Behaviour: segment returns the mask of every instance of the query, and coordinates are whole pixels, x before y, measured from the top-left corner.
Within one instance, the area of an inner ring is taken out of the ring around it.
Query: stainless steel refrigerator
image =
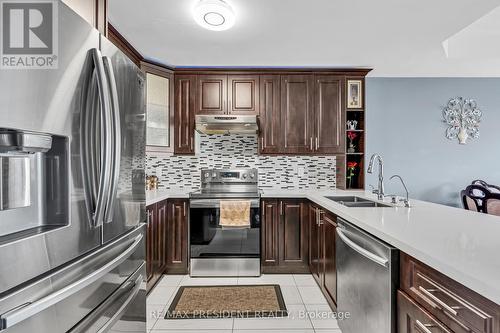
[[[58,69],[0,69],[0,331],[13,332],[146,332],[145,249],[144,223],[145,219],[145,193],[144,180],[145,150],[144,77],[138,68],[112,44],[63,3],[58,2]]]

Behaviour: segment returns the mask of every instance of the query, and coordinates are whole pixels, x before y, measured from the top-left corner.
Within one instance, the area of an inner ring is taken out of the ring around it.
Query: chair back
[[[482,180],[475,180],[470,184],[475,185],[480,185],[486,188],[491,192],[494,193],[500,193],[500,187],[495,185],[489,184],[486,182]]]
[[[466,189],[461,191],[461,196],[463,207],[468,210],[480,212],[484,212],[483,204],[485,199],[490,192],[487,188],[481,185],[474,184],[476,185],[470,185],[466,187]]]
[[[492,215],[500,216],[500,193],[489,193],[485,199],[483,201],[483,208],[485,213]]]

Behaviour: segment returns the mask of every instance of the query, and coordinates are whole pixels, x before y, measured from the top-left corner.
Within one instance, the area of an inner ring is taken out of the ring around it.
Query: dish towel
[[[251,201],[220,201],[220,218],[219,225],[223,228],[250,228],[250,213]]]

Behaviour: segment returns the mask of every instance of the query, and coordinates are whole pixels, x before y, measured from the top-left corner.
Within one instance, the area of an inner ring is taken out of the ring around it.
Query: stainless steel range
[[[258,188],[258,173],[256,169],[203,169],[201,173],[201,187],[199,191],[191,193],[190,198],[190,276],[260,276],[260,196]],[[250,205],[249,226],[242,228],[226,228],[220,224],[221,204],[228,201],[239,201]]]

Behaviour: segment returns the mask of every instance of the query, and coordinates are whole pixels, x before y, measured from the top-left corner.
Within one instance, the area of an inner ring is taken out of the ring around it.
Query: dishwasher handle
[[[352,249],[368,259],[384,267],[387,267],[389,260],[373,253],[363,248],[357,244],[347,237],[340,227],[337,227],[336,230],[337,234],[344,243]]]

